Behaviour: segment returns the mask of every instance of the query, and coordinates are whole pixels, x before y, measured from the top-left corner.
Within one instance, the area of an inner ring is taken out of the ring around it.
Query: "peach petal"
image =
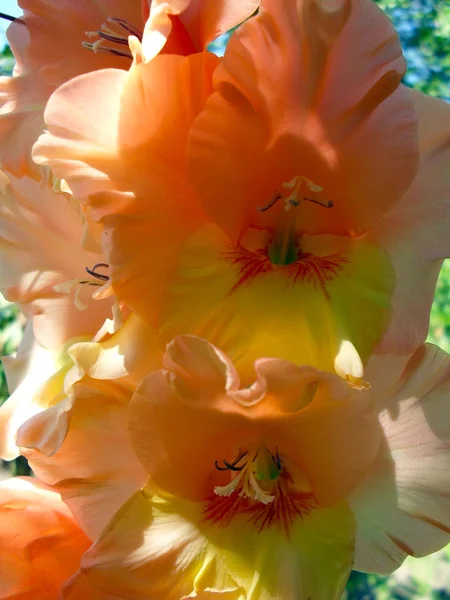
[[[127,69],[130,65],[130,60],[109,54],[91,52],[82,46],[82,42],[87,40],[86,32],[98,30],[108,17],[118,17],[130,22],[143,30],[139,3],[126,0],[100,1],[81,0],[75,4],[69,0],[61,0],[57,6],[47,0],[21,0],[21,7],[24,12],[22,19],[26,25],[20,25],[21,29],[28,32],[28,39],[12,46],[20,61],[20,68],[13,78],[4,78],[0,86],[0,128],[0,148],[8,148],[3,166],[18,176],[25,174],[39,180],[43,180],[44,174],[31,160],[31,147],[44,128],[43,113],[47,101],[52,92],[65,81],[79,74],[104,68],[113,67]],[[18,35],[25,36],[16,32],[20,24],[13,23],[10,28],[12,38],[15,42]]]
[[[22,343],[15,358],[4,359],[10,396],[0,408],[0,454],[4,460],[11,460],[17,457],[19,452],[16,442],[16,434],[21,425],[43,409],[35,401],[35,396],[45,384],[49,377],[53,376],[59,369],[58,361],[55,353],[45,349],[36,342],[32,332],[32,327],[28,323]]]
[[[448,233],[450,225],[450,173],[448,167],[450,156],[450,104],[424,95],[415,91],[409,91],[419,117],[420,163],[418,172],[411,186],[398,203],[383,216],[370,235],[389,254],[396,273],[397,283],[392,300],[393,308],[391,321],[377,352],[408,354],[427,338],[429,324],[429,316],[437,279],[442,260],[450,256],[450,245]]]
[[[195,52],[205,50],[208,44],[221,35],[234,28],[254,13],[260,4],[260,0],[216,0],[210,4],[197,0],[154,0],[150,2],[143,1],[143,13],[146,20],[142,44],[135,38],[131,45],[136,62],[150,62],[160,51],[184,55],[191,54]]]
[[[285,361],[277,361],[282,369],[277,380],[273,378],[274,365],[266,361],[257,362],[259,384],[255,394],[251,387],[237,390],[238,380],[230,391],[226,386],[227,378],[222,375],[222,390],[217,387],[218,379],[212,387],[206,377],[205,388],[196,368],[205,351],[192,336],[186,336],[174,342],[184,350],[181,365],[176,363],[172,354],[170,362],[164,361],[170,370],[153,373],[143,380],[131,401],[129,425],[132,443],[137,455],[155,482],[163,488],[179,496],[195,500],[206,498],[213,485],[215,460],[230,460],[243,450],[252,450],[259,447],[278,448],[281,454],[299,466],[311,485],[317,502],[321,505],[330,505],[341,500],[356,485],[375,456],[379,440],[379,429],[369,396],[356,394],[337,376],[327,376],[307,367],[294,367],[288,370]],[[268,377],[265,381],[265,370],[268,366]],[[280,385],[283,374],[286,380]],[[292,399],[296,391],[296,403]],[[214,351],[211,347],[210,361]]]
[[[278,208],[262,213],[257,208],[267,205],[284,184],[296,176],[304,176],[324,189],[324,198],[335,203],[330,211],[304,201],[298,208],[302,231],[309,233],[334,233],[358,235],[366,231],[407,189],[417,169],[418,150],[416,116],[408,94],[400,85],[405,66],[398,39],[389,20],[371,0],[342,2],[334,12],[313,1],[290,0],[283,3],[266,1],[257,16],[245,23],[232,37],[214,79],[216,90],[197,119],[190,136],[189,156],[191,173],[201,203],[208,215],[235,241],[249,225],[260,226],[272,225]]]
[[[380,407],[385,407],[380,416],[380,420],[386,441],[380,448],[377,458],[361,483],[348,498],[357,522],[356,551],[356,569],[387,574],[398,568],[408,554],[419,557],[437,551],[449,542],[450,530],[450,490],[449,459],[450,419],[448,397],[450,386],[450,358],[440,349],[429,344],[415,351],[404,371],[402,358],[391,356],[380,357],[377,362],[378,377],[386,376],[392,379],[391,374],[397,371],[401,384],[394,395],[383,399],[382,393],[378,399]]]
[[[27,457],[36,476],[59,492],[88,536],[94,540],[115,512],[127,498],[147,481],[147,474],[138,461],[130,445],[125,424],[130,391],[115,381],[97,381],[86,378],[73,388],[73,405],[70,415],[70,426],[59,451],[50,458],[40,451],[22,447],[22,453]]]
[[[260,0],[217,0],[212,3],[206,3],[201,0],[191,0],[189,4],[182,14],[181,19],[189,34],[197,50],[204,49],[211,42],[221,35],[229,31],[237,26],[255,13],[260,4]]]
[[[84,269],[102,261],[101,255],[86,251],[81,246],[83,234],[83,220],[77,208],[67,196],[55,193],[29,178],[20,179],[0,173],[0,272],[2,293],[10,300],[19,303],[28,317],[33,318],[34,335],[44,346],[56,348],[65,343],[71,338],[85,334],[93,336],[111,312],[112,299],[96,300],[92,298],[93,287],[74,284],[88,310],[81,311],[76,305],[74,293],[60,291],[68,281],[82,281],[90,278]]]

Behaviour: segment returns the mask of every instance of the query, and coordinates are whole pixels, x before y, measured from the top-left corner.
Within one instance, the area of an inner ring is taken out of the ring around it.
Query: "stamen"
[[[283,189],[290,190],[290,194],[285,199],[285,210],[288,211],[292,207],[300,206],[301,200],[314,203],[324,207],[325,208],[333,208],[333,202],[328,200],[327,201],[323,201],[305,196],[300,194],[300,189],[304,184],[307,189],[315,193],[321,193],[324,189],[307,178],[302,176],[296,176],[291,180],[283,184]],[[276,192],[274,196],[267,204],[262,207],[257,207],[257,212],[265,212],[274,206],[278,201],[284,197],[284,193]]]
[[[325,208],[331,208],[334,206],[333,202],[329,200],[327,201],[323,201],[323,202],[319,200],[311,198],[303,197],[303,200],[317,204],[322,206]]]
[[[95,53],[103,53],[133,59],[131,52],[123,51],[108,47],[102,46],[101,44],[103,40],[101,39],[94,43],[82,42],[82,46],[87,49],[92,51]]]
[[[7,20],[11,22],[17,22],[23,24],[25,24],[23,20],[17,17],[12,16],[2,12],[0,12],[0,18]]]
[[[98,36],[104,39],[112,42],[128,46],[128,40],[122,37],[112,33],[107,33],[103,31],[99,31],[97,32],[96,32]],[[88,32],[91,33],[93,32]]]
[[[215,461],[215,468],[220,471],[225,471],[230,470],[239,472],[245,467],[246,463],[242,466],[238,466],[238,464],[248,453],[248,451],[243,451],[231,464],[226,460],[222,461],[225,466],[223,467],[219,465],[219,461]]]
[[[98,287],[102,287],[102,284],[85,280],[87,281],[79,281],[78,283],[82,284],[83,285],[88,285]]]
[[[124,35],[119,32],[113,30],[108,24],[113,24],[118,26],[128,34],[136,37],[142,41],[142,32],[137,29],[134,25],[120,18],[109,17],[106,22],[102,24],[99,30],[86,32],[87,38],[101,38],[92,43],[83,41],[81,46],[96,53],[103,53],[133,59],[132,51],[128,49],[129,44],[128,35]],[[113,47],[104,44],[109,42],[123,46],[127,46],[127,50]]]
[[[85,269],[87,273],[100,280],[105,282],[109,281],[109,276],[101,273],[96,272],[99,267],[105,268],[109,269],[109,265],[105,263],[98,263],[91,269],[90,270],[87,266]],[[86,283],[84,282],[79,282],[82,283]],[[100,284],[96,284],[94,285],[98,285]],[[88,283],[90,282],[85,282]]]
[[[127,31],[132,35],[136,36],[141,42],[142,40],[142,32],[133,25],[127,21],[120,18],[111,17],[107,17],[107,22],[117,24]]]
[[[269,203],[262,207],[257,207],[257,210],[260,212],[265,212],[271,208],[283,197],[282,194],[277,193],[274,197]]]
[[[281,459],[279,455],[278,448],[277,448],[275,456],[269,452],[276,467],[280,470],[282,469],[282,463]]]
[[[215,462],[216,468],[220,471],[234,471],[238,469],[238,473],[230,473],[230,480],[228,484],[214,487],[214,493],[208,497],[204,511],[205,519],[220,526],[226,526],[239,514],[248,516],[248,521],[260,531],[267,527],[277,526],[289,537],[292,525],[297,518],[301,518],[316,506],[312,493],[304,490],[304,482],[295,480],[284,465],[278,449],[273,452],[262,446],[253,451],[242,452],[231,462],[223,460],[224,467]],[[249,456],[244,465],[238,466],[244,456]],[[297,487],[299,482],[301,487]]]

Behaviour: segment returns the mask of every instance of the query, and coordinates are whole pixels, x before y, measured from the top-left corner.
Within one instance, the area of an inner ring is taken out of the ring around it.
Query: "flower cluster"
[[[10,479],[0,485],[0,598],[23,600],[213,600],[338,600],[352,569],[389,574],[409,555],[424,556],[450,542],[450,356],[425,342],[436,281],[442,261],[450,255],[450,106],[402,85],[405,63],[397,35],[385,14],[370,0],[18,0],[24,14],[7,31],[17,63],[12,77],[0,78],[0,286],[5,298],[18,303],[28,322],[16,357],[3,359],[11,395],[0,411],[0,451],[5,461],[24,454],[36,477]],[[209,43],[233,29],[223,58],[208,52]]]

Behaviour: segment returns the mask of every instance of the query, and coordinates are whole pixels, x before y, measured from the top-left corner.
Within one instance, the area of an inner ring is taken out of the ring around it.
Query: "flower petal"
[[[258,8],[261,0],[217,0],[212,3],[206,3],[201,0],[190,0],[189,4],[182,14],[181,19],[189,34],[197,50],[205,49],[207,45],[221,35],[234,28],[251,16]]]
[[[187,57],[162,55],[149,63],[136,66],[128,74],[118,71],[105,71],[75,79],[61,88],[49,101],[46,116],[50,133],[43,136],[34,149],[39,161],[50,165],[56,174],[65,178],[76,195],[83,198],[90,196],[94,219],[102,220],[104,228],[104,245],[108,255],[114,289],[121,299],[148,322],[153,322],[159,297],[185,236],[197,225],[200,215],[187,178],[185,162],[186,137],[192,121],[201,109],[210,90],[212,71],[219,60],[209,53]],[[154,258],[151,263],[142,260],[143,255]]]
[[[349,497],[349,503],[357,522],[356,551],[355,568],[368,572],[389,573],[398,568],[408,554],[418,557],[437,551],[449,542],[450,536],[450,406],[448,402],[450,387],[450,357],[437,347],[427,344],[411,356],[409,363],[403,371],[403,359],[388,355],[377,360],[378,379],[397,371],[401,384],[396,393],[387,398],[380,395],[379,404],[386,407],[380,417],[386,440],[364,480]]]
[[[52,600],[57,597],[65,580],[77,570],[83,552],[87,550],[90,544],[88,539],[76,524],[69,510],[57,493],[35,479],[16,477],[0,482],[0,598],[11,600]]]
[[[234,28],[254,13],[260,4],[260,0],[216,0],[212,3],[206,3],[201,0],[146,0],[144,4],[144,15],[147,19],[143,35],[142,48],[136,45],[141,60],[147,62],[154,58],[160,51],[175,54],[186,55],[205,50],[208,44],[221,35]]]
[[[90,279],[85,270],[102,261],[102,256],[82,249],[83,220],[77,207],[66,195],[56,193],[28,178],[19,179],[0,173],[0,273],[2,293],[11,301],[18,302],[28,317],[32,318],[35,336],[43,346],[57,348],[75,336],[94,335],[111,313],[112,299],[95,300],[92,296],[93,286],[80,284],[83,280]],[[86,309],[80,310],[71,291],[62,291],[65,285],[73,280],[75,290]]]
[[[79,74],[109,67],[129,69],[130,60],[101,52],[95,53],[83,47],[82,42],[88,39],[86,32],[99,30],[108,17],[118,17],[133,24],[142,30],[140,3],[126,0],[98,0],[94,2],[84,0],[74,3],[70,0],[62,0],[57,3],[47,0],[21,0],[21,7],[24,13],[22,19],[25,24],[12,24],[11,29],[19,27],[28,31],[28,37],[15,52],[21,59],[20,71],[14,78],[1,78],[0,87],[0,127],[0,148],[9,148],[5,154],[6,162],[1,164],[17,176],[25,174],[40,180],[44,173],[31,161],[31,148],[44,129],[43,113],[49,96],[62,83]]]
[[[189,155],[191,174],[202,205],[210,217],[235,240],[249,224],[258,227],[271,222],[278,209],[260,211],[294,176],[302,176],[324,189],[324,198],[334,203],[333,209],[325,210],[312,203],[304,202],[298,207],[302,231],[309,233],[336,233],[358,235],[366,231],[407,189],[417,169],[418,155],[416,116],[409,95],[400,84],[405,67],[398,39],[389,20],[371,0],[336,2],[334,11],[317,1],[288,0],[288,2],[266,1],[258,15],[245,23],[231,38],[223,60],[214,77],[216,90],[197,119],[190,136]]]
[[[59,361],[57,356],[37,343],[33,335],[31,324],[28,324],[16,357],[3,358],[9,388],[10,396],[0,408],[0,455],[5,460],[12,460],[18,456],[19,450],[16,444],[16,434],[21,425],[43,409],[33,400],[50,377],[54,376],[60,367]]]
[[[419,170],[410,188],[398,203],[384,215],[371,233],[371,237],[389,254],[395,270],[397,282],[392,300],[393,306],[391,324],[376,352],[408,354],[427,338],[429,326],[429,315],[442,259],[450,257],[450,240],[448,234],[450,226],[450,172],[448,168],[450,157],[450,104],[424,95],[419,92],[409,91],[419,117],[420,151],[420,163]]]
[[[133,496],[121,509],[99,540],[85,556],[79,573],[68,587],[64,597],[70,600],[77,600],[99,591],[124,598],[151,597],[157,600],[176,600],[187,597],[236,599],[244,597],[253,600],[274,600],[278,598],[313,598],[317,600],[335,600],[339,598],[351,568],[353,547],[353,521],[348,508],[342,505],[314,512],[298,521],[290,539],[282,533],[271,531],[257,532],[244,518],[232,526],[224,528],[210,526],[202,522],[201,505],[178,500],[172,497],[154,495],[148,487]]]
[[[308,364],[323,370],[334,371],[334,361],[343,340],[351,341],[365,363],[382,334],[390,315],[390,295],[394,286],[392,269],[386,256],[378,247],[362,239],[352,240],[335,236],[304,236],[301,241],[303,251],[317,257],[318,263],[302,270],[299,261],[299,272],[288,270],[294,265],[256,270],[254,276],[240,257],[247,257],[241,248],[231,246],[229,241],[217,227],[210,225],[202,228],[189,237],[182,249],[178,269],[172,276],[161,315],[160,340],[166,344],[181,331],[204,337],[229,355],[245,379],[253,378],[253,362],[263,356],[283,358],[299,364]],[[261,255],[250,254],[252,267],[261,265]],[[321,255],[330,270],[325,271],[320,262]]]
[[[309,482],[318,505],[330,505],[339,501],[354,488],[375,456],[379,441],[379,427],[369,397],[353,392],[337,375],[326,375],[307,367],[292,366],[287,370],[285,361],[279,361],[281,367],[278,379],[273,376],[276,367],[267,360],[256,362],[259,382],[266,380],[264,385],[259,385],[258,395],[250,394],[253,386],[238,390],[239,381],[227,389],[228,378],[222,373],[222,390],[219,378],[206,377],[204,381],[198,375],[197,365],[202,357],[196,337],[186,336],[175,343],[185,350],[181,365],[172,356],[170,370],[153,373],[145,378],[130,402],[129,423],[132,444],[138,457],[154,481],[164,489],[178,496],[195,500],[206,500],[220,477],[217,461],[230,460],[241,452],[263,447],[274,448],[298,466]],[[214,363],[212,347],[209,360],[211,367]],[[192,373],[188,364],[196,366]]]
[[[87,378],[73,387],[73,402],[67,434],[58,452],[50,457],[38,450],[22,447],[22,452],[27,458],[36,476],[59,492],[90,539],[95,539],[111,517],[125,500],[145,483],[147,476],[132,450],[125,425],[130,392],[117,382],[105,381],[101,382]]]

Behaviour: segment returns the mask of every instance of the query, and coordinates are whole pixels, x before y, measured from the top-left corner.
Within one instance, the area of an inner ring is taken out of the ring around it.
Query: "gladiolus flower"
[[[146,376],[131,401],[129,425],[133,447],[150,476],[148,485],[128,500],[83,559],[81,569],[66,588],[65,599],[116,597],[174,600],[184,597],[277,598],[328,600],[339,598],[352,565],[359,569],[387,573],[398,567],[407,554],[420,556],[438,549],[450,541],[450,496],[449,409],[447,394],[450,378],[450,357],[434,346],[421,346],[411,357],[377,356],[371,358],[367,371],[372,390],[355,391],[336,375],[322,373],[311,367],[299,367],[280,359],[261,359],[255,362],[256,382],[249,387],[241,387],[235,367],[223,353],[204,340],[186,335],[173,341],[166,350],[164,370]]]
[[[17,303],[31,323],[34,336],[43,347],[57,350],[72,338],[86,336],[90,339],[97,334],[107,318],[112,316],[112,292],[108,286],[108,266],[104,260],[100,244],[91,234],[87,225],[87,218],[79,204],[68,194],[56,193],[28,178],[18,179],[0,172],[0,270],[1,292],[9,300]]]
[[[145,48],[152,47],[153,56],[160,51],[181,54],[188,54],[202,49],[217,36],[242,22],[256,10],[260,0],[216,0],[212,3],[195,0],[153,0],[94,0],[19,0],[25,14],[8,28],[8,36],[17,64],[13,77],[0,77],[0,161],[3,167],[18,176],[25,174],[41,180],[42,174],[30,158],[31,147],[44,128],[43,113],[48,98],[57,87],[77,75],[109,67],[127,70],[131,64],[132,54],[128,44],[130,36],[134,41],[133,48],[139,46],[144,34]]]
[[[82,554],[89,546],[89,540],[79,528],[67,507],[61,500],[58,494],[46,486],[33,479],[16,477],[0,483],[0,598],[6,600],[57,600],[64,581],[77,570]]]
[[[423,249],[414,245],[415,227],[403,227],[400,240],[393,229],[381,229],[380,222],[404,197],[406,215],[412,206],[410,195],[418,163],[417,116],[435,109],[400,85],[405,66],[397,38],[387,17],[370,1],[341,2],[333,11],[315,0],[290,0],[282,4],[270,0],[232,36],[222,62],[210,55],[158,56],[149,63],[134,64],[129,73],[110,70],[82,76],[61,87],[50,99],[45,116],[49,132],[41,137],[33,152],[38,163],[49,165],[58,176],[67,179],[76,196],[91,205],[94,219],[102,223],[104,248],[111,268],[112,285],[118,297],[143,319],[157,328],[162,344],[182,332],[203,336],[228,353],[249,379],[254,359],[268,354],[332,371],[341,344],[351,342],[365,363],[379,341],[387,352],[397,346],[410,353],[422,341],[439,260],[449,255],[448,236],[439,235],[423,266],[426,284],[415,292],[419,332],[413,332],[414,343],[394,338],[410,324],[398,302],[412,286],[400,252],[406,244],[416,257]],[[427,140],[419,174],[422,195],[412,203],[428,212],[437,182],[448,198],[448,184],[440,170],[436,180],[428,176],[442,159],[443,146],[430,151]],[[442,223],[431,210],[423,236],[433,236]],[[449,109],[444,107],[445,120],[441,138],[449,132]],[[390,321],[389,344],[382,340]]]

